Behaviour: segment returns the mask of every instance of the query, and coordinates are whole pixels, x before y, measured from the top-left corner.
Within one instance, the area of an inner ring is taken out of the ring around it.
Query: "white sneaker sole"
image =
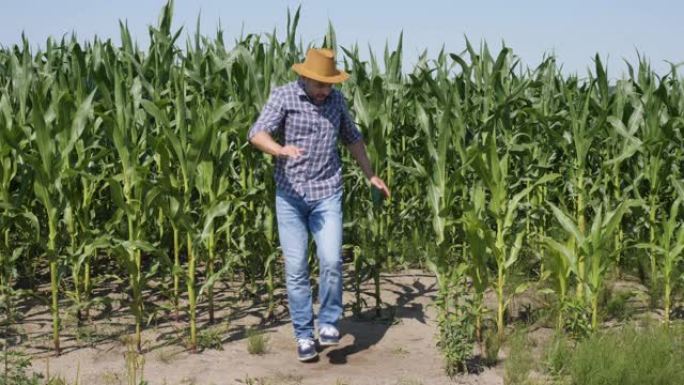
[[[317,351],[316,353],[315,351],[311,356],[303,357],[298,357],[298,360],[301,362],[306,362],[315,359],[318,355]]]
[[[322,346],[332,346],[339,345],[339,340],[335,341],[327,340],[319,340],[319,345]]]

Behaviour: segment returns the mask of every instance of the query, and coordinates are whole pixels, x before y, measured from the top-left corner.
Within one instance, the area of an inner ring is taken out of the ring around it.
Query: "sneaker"
[[[327,325],[323,325],[319,331],[319,342],[321,346],[327,346],[338,345],[340,337],[339,332],[334,326]]]
[[[301,361],[308,361],[316,358],[318,354],[316,350],[315,341],[311,338],[298,338],[297,341],[297,347],[298,359]]]

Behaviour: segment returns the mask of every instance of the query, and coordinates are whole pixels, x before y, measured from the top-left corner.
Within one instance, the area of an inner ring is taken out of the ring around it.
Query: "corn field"
[[[510,299],[531,287],[545,294],[559,330],[580,313],[593,331],[601,326],[600,298],[609,275],[635,276],[649,287],[653,308],[662,309],[665,323],[681,298],[684,239],[681,206],[684,202],[684,85],[673,64],[670,72],[659,77],[644,59],[626,66],[626,75],[614,81],[598,55],[585,76],[565,75],[554,57],[547,57],[535,68],[524,67],[509,47],[494,52],[485,44],[475,48],[466,40],[463,53],[422,54],[412,69],[403,68],[402,42],[364,60],[357,46],[338,47],[332,25],[323,41],[308,44],[333,48],[351,79],[340,87],[364,136],[374,168],[394,192],[391,201],[378,201],[349,154],[342,150],[345,187],[345,246],[353,252],[354,312],[373,306],[378,315],[383,304],[379,289],[381,273],[411,266],[430,270],[438,280],[439,344],[452,371],[460,371],[489,321],[500,338],[505,337]],[[164,297],[165,311],[186,319],[191,350],[197,346],[198,304],[203,303],[214,322],[214,285],[220,281],[238,282],[248,295],[266,294],[270,314],[276,306],[274,292],[285,285],[275,222],[272,160],[248,145],[247,134],[274,86],[296,79],[290,65],[301,61],[308,46],[296,41],[299,10],[289,15],[284,36],[246,34],[228,46],[220,29],[213,38],[197,33],[181,48],[182,30],[172,30],[172,2],[163,9],[157,25],[149,28],[150,45],[143,50],[133,40],[125,23],[120,25],[121,45],[109,40],[49,39],[40,51],[27,42],[0,49],[0,307],[4,326],[21,319],[15,308],[32,296],[45,297],[50,309],[55,354],[60,352],[60,319],[68,313],[87,323],[90,311],[104,300],[97,290],[116,280],[124,288],[139,351],[142,331],[152,311],[152,295]],[[365,304],[359,293],[364,282],[375,283],[375,304]],[[497,305],[491,309],[484,305],[485,293],[493,293]]]

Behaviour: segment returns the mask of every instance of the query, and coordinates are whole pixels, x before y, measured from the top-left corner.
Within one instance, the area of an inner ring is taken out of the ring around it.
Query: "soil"
[[[303,384],[357,385],[370,384],[412,385],[469,384],[493,385],[503,384],[503,365],[501,361],[494,367],[478,367],[477,373],[450,378],[445,375],[442,358],[436,346],[436,310],[432,305],[437,290],[435,278],[420,271],[412,270],[382,276],[382,297],[384,304],[379,318],[372,308],[372,285],[364,286],[364,298],[368,305],[359,317],[352,316],[353,290],[345,288],[345,314],[339,325],[342,336],[340,345],[319,350],[319,360],[304,364],[297,360],[292,328],[287,312],[285,296],[281,289],[277,294],[277,307],[273,318],[265,319],[266,304],[237,298],[242,294],[228,285],[218,284],[216,292],[216,322],[209,326],[205,300],[198,310],[198,330],[203,348],[196,354],[185,348],[187,323],[184,319],[173,320],[168,311],[159,311],[143,332],[144,361],[137,362],[148,385],[177,384],[215,385],[232,384],[286,385]],[[51,351],[51,321],[46,305],[36,305],[23,310],[24,318],[18,326],[25,339],[16,348],[32,355],[32,369],[38,372],[61,377],[69,384],[90,385],[109,385],[128,384],[137,361],[125,358],[132,348],[132,319],[127,308],[115,300],[101,312],[94,312],[92,321],[86,321],[78,328],[75,319],[65,319],[62,334],[62,355],[56,358]],[[263,333],[267,340],[265,354],[249,354],[248,349],[248,333],[250,329]],[[169,303],[162,299],[152,299],[151,303]]]

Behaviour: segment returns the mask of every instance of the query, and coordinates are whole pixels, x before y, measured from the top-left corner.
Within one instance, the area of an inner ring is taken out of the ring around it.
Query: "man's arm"
[[[368,158],[362,136],[351,117],[344,97],[340,93],[341,105],[341,118],[340,137],[342,141],[347,147],[358,164],[366,177],[370,182],[374,186],[381,191],[387,199],[390,195],[390,191],[382,179],[375,175]]]
[[[384,181],[373,172],[365,147],[363,140],[357,140],[354,142],[347,145],[347,147],[364,174],[371,184],[380,190],[386,198],[390,198],[390,192]]]
[[[273,139],[272,134],[278,130],[282,124],[285,118],[285,114],[282,103],[282,98],[277,89],[274,89],[257,120],[249,131],[248,136],[249,142],[260,150],[274,156],[296,158],[303,154],[302,150],[294,146],[282,146]]]
[[[282,146],[274,140],[270,134],[264,131],[261,131],[254,134],[250,140],[250,143],[262,151],[274,156],[283,157],[290,157],[297,158],[303,154],[303,150],[295,146],[288,145]]]

